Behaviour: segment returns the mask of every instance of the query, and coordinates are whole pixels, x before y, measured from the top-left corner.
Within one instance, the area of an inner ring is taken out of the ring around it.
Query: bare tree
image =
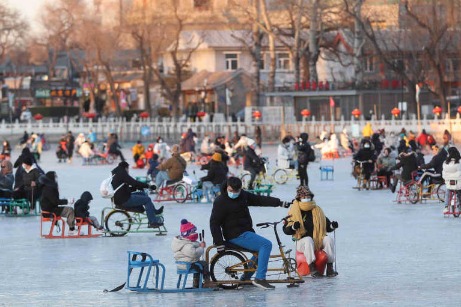
[[[58,2],[45,4],[41,17],[41,22],[44,30],[35,37],[35,44],[46,50],[47,54],[47,61],[49,76],[51,79],[55,77],[55,68],[59,53],[64,51],[68,54],[77,30],[77,25],[83,15],[85,4],[83,0],[58,0]]]
[[[13,9],[9,7],[3,3],[0,3],[0,60],[4,60],[5,56],[13,47],[17,46],[24,41],[27,32],[29,27],[28,23],[21,17],[18,11]]]
[[[190,14],[186,11],[180,11],[177,6],[165,3],[161,3],[159,8],[150,7],[145,4],[133,10],[131,17],[126,19],[127,27],[141,54],[141,64],[143,71],[144,84],[147,95],[154,79],[159,82],[163,95],[172,105],[172,115],[176,116],[179,108],[182,91],[182,82],[190,77],[190,61],[193,54],[201,44],[201,41],[195,41],[193,37],[186,38],[184,31]],[[167,56],[171,61],[173,67],[170,69],[158,64],[161,58]],[[151,113],[150,99],[146,97],[146,105]]]
[[[411,109],[415,112],[416,104],[416,84],[422,84],[430,91],[439,97],[442,108],[446,109],[448,89],[444,79],[446,74],[445,65],[448,56],[457,52],[460,42],[459,37],[460,33],[455,29],[456,25],[450,17],[449,8],[455,5],[459,8],[459,1],[411,1],[406,1],[400,6],[399,29],[382,29],[374,26],[373,16],[366,16],[356,8],[362,4],[363,0],[344,0],[346,10],[354,19],[366,39],[366,44],[370,44],[381,62],[389,69],[402,79],[408,90]]]

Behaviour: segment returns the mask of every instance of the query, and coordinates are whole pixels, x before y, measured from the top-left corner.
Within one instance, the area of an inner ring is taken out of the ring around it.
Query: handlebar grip
[[[256,224],[257,227],[261,227],[266,228],[269,226],[268,223],[260,223]]]

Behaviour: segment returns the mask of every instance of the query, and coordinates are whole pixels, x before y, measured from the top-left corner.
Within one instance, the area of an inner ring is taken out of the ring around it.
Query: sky
[[[39,17],[40,9],[45,3],[49,1],[45,0],[1,0],[1,1],[14,8],[18,10],[25,18],[31,22],[32,26],[38,22]]]

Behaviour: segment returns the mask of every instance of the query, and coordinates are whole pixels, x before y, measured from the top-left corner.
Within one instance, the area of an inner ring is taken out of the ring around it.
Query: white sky
[[[47,2],[52,2],[52,0],[0,0],[10,6],[18,10],[30,23],[32,28],[34,28],[34,24],[37,25],[40,14],[40,8]]]

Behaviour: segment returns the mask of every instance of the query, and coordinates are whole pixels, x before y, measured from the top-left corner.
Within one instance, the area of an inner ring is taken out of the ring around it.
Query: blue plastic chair
[[[190,262],[176,261],[178,278],[177,284],[177,288],[180,289],[182,277],[184,276],[181,289],[186,289],[186,285],[189,274],[200,274],[199,283],[199,288],[202,288],[203,280],[203,266],[201,263],[197,262]]]
[[[147,285],[150,275],[152,268],[154,268],[155,280],[155,290],[163,290],[164,286],[165,274],[165,269],[164,265],[159,262],[159,260],[153,259],[151,255],[142,252],[128,251],[128,272],[127,276],[126,289],[137,291],[146,291],[153,290],[152,288],[148,288]],[[130,285],[130,277],[133,273],[133,269],[140,269],[138,278],[135,286]],[[144,276],[144,272],[147,267],[146,273]],[[162,274],[160,277],[160,270]],[[144,280],[143,284],[140,283]]]

